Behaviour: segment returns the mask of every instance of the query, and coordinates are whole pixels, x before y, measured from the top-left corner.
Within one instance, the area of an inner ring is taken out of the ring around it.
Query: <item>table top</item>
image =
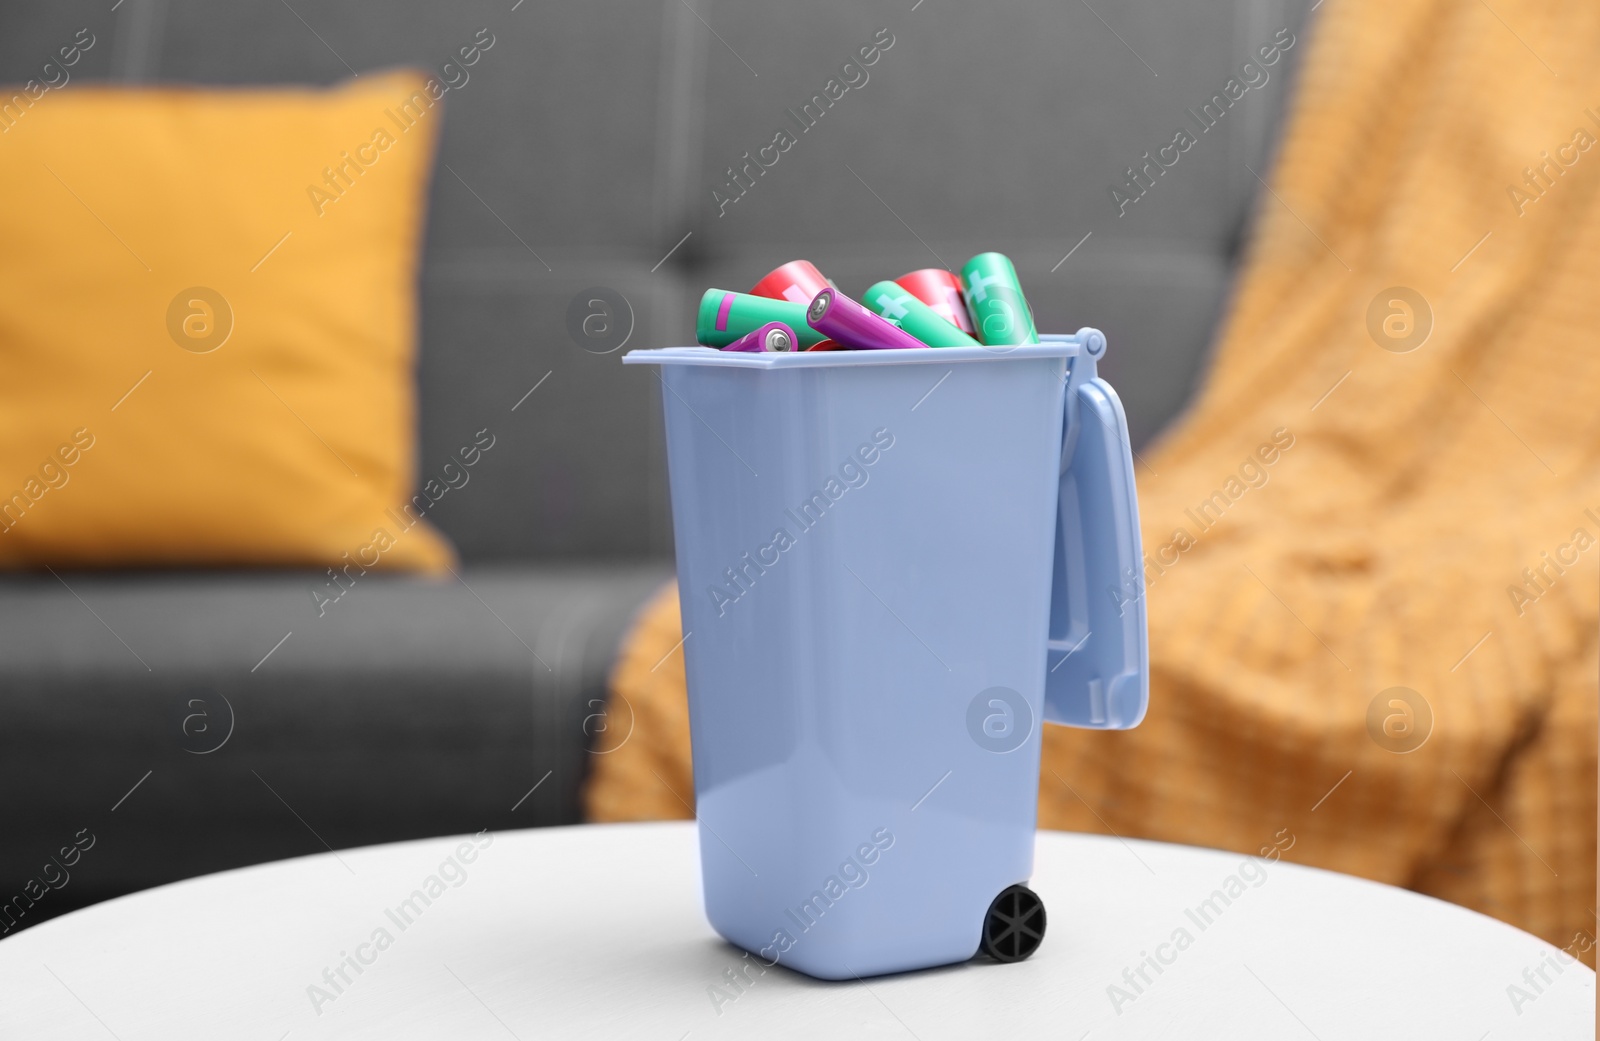
[[[716,936],[703,917],[694,825],[675,823],[557,828],[419,841],[323,854],[197,878],[97,905],[0,940],[0,1038],[261,1039],[547,1038],[892,1037],[917,1039],[992,1037],[1306,1039],[1593,1039],[1595,974],[1537,939],[1496,920],[1404,890],[1282,862],[1137,840],[1040,832],[1032,886],[1046,902],[1050,925],[1042,948],[1028,961],[1004,965],[980,958],[963,965],[845,983],[818,982],[780,967],[765,970]]]

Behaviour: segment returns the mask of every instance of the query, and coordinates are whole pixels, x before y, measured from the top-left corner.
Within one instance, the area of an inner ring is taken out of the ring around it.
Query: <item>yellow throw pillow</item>
[[[127,90],[74,86],[32,97],[23,87],[0,94],[0,414],[0,567],[152,565],[302,565],[442,571],[454,558],[448,542],[423,519],[429,496],[414,499],[416,284],[428,179],[443,109],[419,73],[397,72],[359,78],[335,89]]]

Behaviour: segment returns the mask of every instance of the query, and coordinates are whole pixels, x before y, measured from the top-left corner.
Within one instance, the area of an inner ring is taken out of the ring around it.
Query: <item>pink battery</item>
[[[737,339],[721,349],[727,351],[759,353],[768,352],[790,352],[798,349],[798,339],[792,327],[782,322],[770,322]]]
[[[811,302],[806,315],[808,324],[819,333],[838,342],[846,349],[890,349],[927,348],[925,344],[862,305],[830,287],[820,291]]]
[[[965,304],[958,278],[952,272],[942,269],[921,269],[899,277],[895,282],[914,297],[930,307],[934,312],[969,336],[976,336],[975,328]]]
[[[786,263],[764,276],[750,291],[752,295],[807,305],[823,288],[829,288],[831,284],[814,265],[804,259]]]

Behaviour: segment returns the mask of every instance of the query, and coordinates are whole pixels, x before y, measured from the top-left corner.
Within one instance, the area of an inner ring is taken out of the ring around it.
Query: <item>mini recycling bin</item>
[[[662,384],[705,908],[715,931],[755,957],[825,979],[848,979],[965,961],[981,951],[1003,962],[1028,957],[1043,938],[1046,910],[1030,890],[1043,722],[1106,730],[1134,727],[1146,712],[1148,667],[1140,535],[1126,419],[1116,394],[1095,372],[1107,344],[1099,331],[1088,329],[1025,346],[749,354],[694,347],[629,352],[624,363],[653,365]]]

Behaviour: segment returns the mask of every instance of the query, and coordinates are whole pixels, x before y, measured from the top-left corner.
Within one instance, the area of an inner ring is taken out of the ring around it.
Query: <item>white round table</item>
[[[560,828],[412,842],[312,856],[189,880],[88,908],[0,940],[0,1037],[11,1039],[281,1039],[652,1038],[1033,1038],[1403,1039],[1593,1039],[1595,974],[1529,934],[1475,913],[1402,890],[1331,873],[1226,853],[1140,841],[1040,832],[1033,887],[1046,901],[1050,925],[1042,948],[1028,961],[1005,965],[987,961],[858,982],[822,983],[780,968],[765,970],[715,936],[702,915],[694,826],[678,823]]]

